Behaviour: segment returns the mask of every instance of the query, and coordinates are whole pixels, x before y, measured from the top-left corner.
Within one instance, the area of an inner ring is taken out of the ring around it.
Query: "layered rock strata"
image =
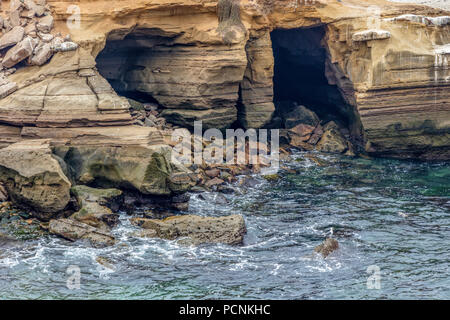
[[[4,32],[0,42],[8,52],[24,41],[22,45],[3,57],[5,82],[0,89],[0,147],[33,136],[32,132],[55,127],[51,135],[63,136],[73,128],[81,132],[87,128],[116,127],[130,128],[129,104],[115,93],[145,97],[165,108],[164,114],[171,122],[191,128],[194,120],[203,120],[206,127],[227,128],[237,119],[244,127],[259,127],[268,124],[275,110],[273,74],[274,62],[270,36],[272,31],[283,29],[324,28],[323,40],[317,45],[326,50],[325,75],[329,85],[337,88],[348,109],[355,113],[347,115],[362,143],[370,154],[376,155],[430,159],[449,159],[449,83],[448,55],[449,32],[448,12],[427,7],[374,0],[363,2],[350,0],[342,1],[223,1],[204,0],[200,1],[98,1],[72,1],[80,10],[80,25],[69,29],[67,21],[72,18],[66,1],[50,1],[41,17],[39,9],[32,11],[24,4],[7,9],[9,2],[3,2]],[[41,66],[30,66],[33,62],[24,60],[16,65],[12,65],[31,43],[34,60],[48,56],[46,43],[55,32],[70,33],[70,39],[80,47],[73,51],[65,51],[76,48],[64,41],[53,46],[54,55]],[[27,34],[35,21],[37,39],[32,31]]]

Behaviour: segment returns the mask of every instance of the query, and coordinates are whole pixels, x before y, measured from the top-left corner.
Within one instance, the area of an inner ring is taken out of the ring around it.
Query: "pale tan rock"
[[[204,243],[223,243],[231,245],[237,245],[242,244],[246,230],[245,221],[241,215],[234,215],[222,217],[203,217],[191,215],[178,216],[170,217],[164,220],[160,220],[140,218],[135,218],[131,219],[132,223],[145,229],[152,232],[144,236],[157,237],[170,240],[180,239],[181,243],[191,245],[198,245]]]
[[[17,83],[13,82],[9,82],[0,86],[0,99],[5,97],[16,91],[18,88]]]
[[[27,58],[32,54],[34,49],[36,45],[31,37],[26,37],[12,48],[8,50],[2,62],[2,65],[7,68],[10,68],[14,66],[18,63]]]
[[[47,62],[53,55],[53,50],[52,52],[51,44],[47,43],[41,43],[35,50],[33,55],[34,56],[30,57],[29,62],[31,65],[35,65],[40,66]]]
[[[4,34],[0,39],[0,50],[17,44],[18,43],[23,39],[25,31],[21,26],[16,26],[10,31]]]
[[[50,221],[49,225],[49,229],[50,233],[57,235],[67,240],[74,241],[81,240],[85,240],[89,242],[92,246],[96,247],[113,246],[116,242],[115,238],[108,232],[74,220],[70,219],[55,219]]]
[[[52,15],[46,15],[38,20],[38,22],[36,26],[38,31],[40,31],[46,33],[50,33],[54,25],[54,19]]]
[[[27,206],[37,211],[35,215],[39,218],[47,220],[53,216],[53,214],[62,211],[67,205],[70,198],[70,191],[71,183],[63,172],[58,161],[53,157],[48,140],[30,140],[25,142],[19,142],[0,150],[0,180],[6,188],[13,202],[21,206]]]

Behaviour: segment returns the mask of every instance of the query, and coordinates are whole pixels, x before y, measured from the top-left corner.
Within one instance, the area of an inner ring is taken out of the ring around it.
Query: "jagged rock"
[[[315,129],[315,127],[313,126],[301,123],[288,131],[293,135],[297,136],[297,138],[304,142],[309,141]]]
[[[26,37],[7,52],[2,62],[2,65],[7,68],[10,68],[14,66],[18,63],[27,58],[32,54],[34,49],[36,45],[34,41],[31,37]]]
[[[53,52],[50,43],[40,43],[35,50],[33,56],[29,58],[29,64],[34,65],[40,66],[44,64],[53,56]]]
[[[38,31],[40,31],[44,33],[50,33],[53,27],[54,23],[54,19],[52,15],[46,15],[38,20],[38,22],[36,26]]]
[[[48,140],[27,140],[29,141],[19,142],[0,150],[0,180],[6,188],[13,202],[20,206],[24,206],[29,207],[36,211],[36,216],[41,219],[45,220],[49,219],[56,213],[65,209],[70,199],[70,190],[71,184],[61,168],[60,164],[56,158],[52,155]]]
[[[52,219],[49,224],[49,232],[70,241],[85,240],[90,242],[90,244],[96,247],[111,246],[115,244],[115,239],[109,232],[102,230],[96,228],[86,224],[70,219]]]
[[[0,39],[0,50],[15,45],[20,42],[23,38],[25,33],[25,29],[24,28],[20,26],[16,26],[10,31],[4,34]]]
[[[157,237],[170,240],[180,239],[182,243],[187,244],[198,245],[204,243],[223,243],[233,245],[237,245],[242,244],[246,232],[245,221],[241,215],[236,215],[221,217],[203,217],[191,215],[178,216],[170,217],[164,220],[159,220],[140,218],[135,218],[131,219],[132,223],[145,229],[144,236],[151,237]]]
[[[315,252],[322,254],[323,257],[325,258],[331,254],[333,252],[339,249],[339,245],[338,241],[332,238],[327,238],[324,242],[315,248]]]
[[[70,218],[87,224],[97,228],[106,229],[109,227],[113,227],[119,223],[118,219],[118,215],[109,208],[114,206],[116,210],[118,210],[122,196],[122,191],[115,189],[96,189],[81,185],[72,188],[71,191],[77,199],[80,210],[72,215]]]
[[[314,130],[312,134],[310,139],[309,139],[308,143],[312,145],[316,145],[323,135],[323,127],[320,125],[318,125]]]
[[[316,146],[316,150],[323,152],[332,153],[343,153],[348,150],[348,143],[347,141],[340,131],[338,126],[332,121],[324,126],[323,130],[324,130],[323,136]]]
[[[284,29],[299,29],[318,30],[322,37],[316,41],[317,53],[325,59],[325,77],[329,85],[334,87],[346,105],[345,115],[357,128],[351,133],[360,138],[371,155],[421,158],[426,159],[446,159],[450,157],[448,120],[450,91],[449,51],[448,13],[428,7],[391,3],[381,6],[379,0],[367,0],[357,8],[340,1],[311,3],[305,10],[291,8],[286,1],[243,1],[234,5],[234,14],[229,11],[214,14],[215,1],[176,1],[177,11],[173,13],[173,2],[153,0],[151,8],[129,1],[107,7],[91,1],[82,0],[76,3],[81,7],[81,21],[96,21],[96,28],[90,23],[84,23],[71,35],[85,47],[55,54],[49,63],[38,67],[24,68],[10,78],[19,85],[19,90],[0,100],[0,122],[4,125],[28,128],[54,128],[114,126],[128,126],[131,122],[123,102],[113,91],[98,99],[94,91],[87,95],[84,90],[76,92],[81,85],[71,88],[81,70],[94,68],[96,60],[99,72],[112,83],[118,92],[143,94],[155,99],[169,120],[179,125],[191,127],[194,120],[204,120],[206,128],[227,128],[237,119],[251,126],[259,126],[271,112],[271,91],[274,87],[271,64],[274,46],[269,37],[273,31]],[[392,35],[385,41],[352,41],[353,34],[369,29],[381,28]],[[55,28],[66,28],[67,6],[56,3],[52,8]],[[4,21],[4,31],[25,22],[26,18],[17,19],[17,15]],[[67,90],[47,95],[45,89],[53,80]],[[381,26],[373,25],[374,15],[368,9],[373,5],[379,6]],[[329,108],[340,108],[328,91],[316,90],[327,95]],[[10,142],[10,136],[0,136],[0,146]],[[62,36],[57,36],[52,45],[65,43]],[[285,43],[294,45],[299,43],[294,36]],[[20,1],[14,1],[20,12],[24,6]],[[131,51],[139,54],[128,60]],[[82,80],[90,79],[96,76],[85,76]],[[307,103],[299,97],[298,103]]]

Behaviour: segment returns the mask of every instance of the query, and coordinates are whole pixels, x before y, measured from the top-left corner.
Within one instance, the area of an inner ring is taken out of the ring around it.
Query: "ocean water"
[[[258,176],[248,178],[246,183],[233,185],[234,194],[208,193],[201,197],[197,193],[192,196],[189,213],[212,216],[239,214],[244,216],[248,230],[243,246],[205,245],[194,247],[183,247],[172,241],[136,238],[134,234],[137,229],[130,224],[127,215],[121,215],[121,224],[113,231],[119,240],[114,247],[98,249],[52,237],[23,242],[2,244],[0,248],[0,299],[260,299],[450,299],[450,279],[448,275],[450,262],[450,164],[391,160],[354,158],[314,154],[321,164],[311,160],[303,153],[297,153],[285,164],[278,181],[268,181]],[[340,248],[325,259],[313,251],[330,234],[339,241]],[[80,271],[80,289],[68,289],[67,282],[71,275],[67,272],[75,267]],[[379,289],[369,286],[374,275],[367,270],[379,270]]]

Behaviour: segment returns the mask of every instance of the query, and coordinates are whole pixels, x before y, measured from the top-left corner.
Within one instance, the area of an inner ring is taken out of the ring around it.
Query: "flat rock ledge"
[[[89,242],[92,246],[97,247],[111,246],[115,244],[116,240],[109,232],[102,230],[96,228],[91,226],[84,223],[79,222],[72,219],[55,219],[50,221],[49,226],[49,232],[70,241],[85,240]]]
[[[144,229],[139,235],[143,237],[158,238],[173,240],[179,239],[179,243],[185,245],[197,245],[205,243],[222,243],[232,245],[238,245],[242,244],[246,230],[245,221],[241,215],[233,215],[222,217],[204,217],[192,215],[177,216],[171,217],[164,220],[160,220],[141,218],[132,218],[131,223]]]

